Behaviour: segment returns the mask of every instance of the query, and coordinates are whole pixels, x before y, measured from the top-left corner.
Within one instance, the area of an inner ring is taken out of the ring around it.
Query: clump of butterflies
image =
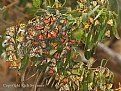
[[[81,42],[73,38],[71,34],[69,34],[73,31],[67,27],[68,23],[67,24],[68,20],[66,19],[61,19],[61,16],[57,17],[55,15],[49,14],[50,15],[46,15],[38,17],[38,16],[31,20],[26,24],[21,24],[17,26],[13,26],[7,29],[6,35],[6,39],[3,43],[3,47],[4,45],[6,49],[6,54],[7,58],[6,61],[11,61],[11,67],[16,67],[20,68],[21,66],[21,61],[19,61],[25,58],[23,57],[28,57],[30,61],[34,61],[39,69],[42,70],[39,68],[46,66],[44,70],[45,72],[45,78],[46,76],[48,77],[44,80],[43,84],[50,85],[50,84],[55,85],[55,87],[61,91],[79,91],[84,89],[87,87],[79,87],[88,83],[87,88],[91,90],[92,89],[98,89],[96,88],[104,89],[101,87],[104,87],[108,89],[112,88],[112,83],[110,87],[106,87],[105,83],[110,83],[110,78],[113,76],[110,72],[105,72],[108,70],[102,69],[104,70],[102,78],[103,77],[107,77],[109,80],[105,80],[108,82],[103,82],[103,84],[102,85],[98,85],[99,84],[98,80],[101,76],[99,75],[100,71],[95,69],[95,71],[91,70],[93,72],[88,72],[88,67],[81,62],[77,62],[74,60],[76,60],[80,57],[78,53],[75,51],[75,47]],[[95,85],[94,87],[94,84],[97,84],[97,88]],[[55,80],[57,81],[53,81],[53,77]],[[97,75],[97,78],[93,78],[96,77]]]
[[[45,74],[46,79],[43,80],[43,83],[47,85],[55,85],[55,87],[61,91],[84,91],[85,89],[90,90],[104,90],[104,89],[108,90],[112,88],[111,79],[113,75],[112,74],[108,69],[101,68],[93,69],[95,70],[90,69],[82,62],[80,62],[81,58],[80,54],[78,53],[79,47],[78,47],[82,41],[77,38],[77,39],[74,37],[72,32],[75,30],[75,23],[70,22],[68,18],[70,18],[68,16],[64,17],[60,14],[59,15],[51,14],[43,14],[45,15],[37,16],[31,20],[29,20],[27,24],[22,23],[18,25],[8,28],[6,32],[5,40],[3,43],[4,48],[5,46],[6,61],[11,62],[11,67],[13,68],[17,68],[21,69],[25,64],[27,60],[32,61],[34,62],[38,69],[42,70]],[[80,8],[81,9],[79,13],[81,12],[83,17],[77,19],[80,19],[81,24],[79,24],[79,28],[83,30],[85,34],[84,38],[88,35],[90,36],[89,40],[89,44],[91,39],[93,42],[93,38],[90,37],[91,31],[96,37],[98,34],[96,29],[95,31],[96,35],[92,29],[93,27],[97,27],[97,29],[102,27],[101,23],[99,23],[103,20],[98,20],[99,14],[97,18],[94,14],[94,16],[90,16],[86,21],[82,22],[85,17],[83,16],[88,14],[88,10],[86,6],[87,0],[80,0],[81,3],[79,4]],[[93,6],[92,11],[94,11],[96,6],[98,5],[97,1],[92,1],[91,3]],[[107,22],[108,25],[113,26],[113,20],[110,18]],[[101,2],[106,2],[103,0],[101,0]],[[53,81],[54,78],[57,81]],[[71,28],[69,26],[72,24]],[[81,32],[83,31],[78,31]]]
[[[38,58],[41,60],[45,60],[48,58],[59,60],[62,58],[64,58],[66,54],[70,51],[72,45],[74,45],[78,42],[69,34],[71,33],[71,29],[68,29],[67,26],[67,21],[66,19],[60,20],[59,17],[61,16],[56,17],[56,16],[49,14],[51,15],[45,15],[38,17],[35,18],[29,21],[28,20],[28,24],[21,24],[17,26],[13,26],[7,29],[5,40],[2,45],[6,47],[7,60],[5,61],[15,61],[19,60],[17,58],[23,59],[24,57],[25,56],[26,56],[30,58]]]

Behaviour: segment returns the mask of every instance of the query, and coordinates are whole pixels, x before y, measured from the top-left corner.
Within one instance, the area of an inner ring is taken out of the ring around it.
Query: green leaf
[[[58,8],[58,10],[59,10],[61,14],[65,14],[67,10],[65,7],[61,7],[63,8]]]
[[[97,5],[88,15],[89,16],[93,14],[100,6],[101,5]]]
[[[104,9],[100,10],[96,17],[93,19],[95,20],[102,14],[103,10]]]
[[[118,39],[120,39],[119,35],[117,31],[117,24],[115,19],[114,21],[114,26],[112,28],[114,36]]]
[[[50,13],[55,14],[56,14],[56,13],[55,9],[48,6],[47,9]]]
[[[21,66],[19,70],[19,73],[22,75],[26,68],[28,64],[29,60],[29,58],[28,57],[24,57],[21,61]]]
[[[74,18],[75,16],[75,18],[80,16],[82,14],[77,11],[75,10],[74,9],[71,13]]]
[[[68,21],[69,20],[74,20],[73,16],[70,14],[67,16]]]
[[[32,8],[25,8],[25,12],[29,14],[35,14],[36,13],[38,9]]]
[[[50,50],[50,55],[52,55],[56,52],[58,51],[56,50]]]
[[[98,30],[93,38],[93,43],[97,43],[98,42],[99,32],[100,34],[99,30]]]
[[[93,82],[94,78],[94,74],[93,70],[89,70],[88,79],[89,83]]]
[[[107,26],[107,23],[102,30],[99,30],[99,32],[98,41],[102,40],[105,35],[106,30]]]
[[[27,2],[27,0],[20,0],[19,5],[26,6]]]
[[[76,75],[80,75],[80,73],[78,69],[73,69],[72,72],[72,74]]]
[[[55,0],[55,2],[60,2],[57,0]]]
[[[36,8],[40,8],[40,6],[42,2],[42,0],[33,0],[33,7]]]
[[[85,22],[88,18],[88,13],[82,13],[82,22]]]
[[[86,39],[85,43],[86,41],[85,46],[85,58],[88,59],[89,59],[91,54],[91,50],[93,46],[92,47],[93,43],[92,44],[90,40],[92,35],[91,36],[91,32],[89,32],[86,38]]]
[[[91,34],[92,36],[91,32],[89,32],[87,37],[86,40],[86,44],[87,46],[89,42],[90,44]]]
[[[76,40],[81,40],[81,39],[83,35],[83,31],[79,30],[75,30],[77,31],[74,31],[73,36]]]
[[[89,60],[91,55],[91,50],[89,49],[87,50],[86,50],[84,54],[86,59]]]
[[[51,6],[54,4],[55,0],[49,0],[51,4]]]

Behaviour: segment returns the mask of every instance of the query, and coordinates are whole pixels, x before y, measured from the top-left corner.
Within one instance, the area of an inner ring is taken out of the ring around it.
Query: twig
[[[112,58],[115,59],[118,64],[121,64],[121,55],[117,53],[111,49],[109,48],[105,45],[101,43],[98,43],[98,48],[103,51],[107,54]]]
[[[44,72],[40,72],[37,76],[34,83],[34,89],[33,87],[32,91],[36,91],[38,83],[40,80],[43,73]]]
[[[0,10],[3,10],[11,7],[18,3],[18,1],[16,0],[17,1],[13,2],[10,4],[6,6],[3,6],[3,8],[0,8]]]

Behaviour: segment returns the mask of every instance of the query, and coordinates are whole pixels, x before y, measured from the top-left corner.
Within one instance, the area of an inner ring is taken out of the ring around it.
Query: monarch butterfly
[[[44,31],[46,32],[43,32],[43,36],[45,40],[48,36],[48,32]]]
[[[46,43],[45,42],[41,42],[40,45],[42,48],[46,48]]]
[[[17,59],[16,55],[13,53],[12,53],[7,57],[9,58],[5,61],[16,61]]]
[[[45,15],[45,17],[44,15],[45,19],[54,20],[56,20],[56,17],[53,15]]]
[[[37,53],[40,53],[40,50],[38,49],[37,48],[35,52]]]
[[[70,39],[69,44],[72,44],[76,42],[76,40],[71,40]]]
[[[34,40],[34,44],[37,45],[40,43],[36,41],[35,42]]]
[[[111,26],[113,26],[113,22],[114,23],[112,19],[111,19],[107,21],[107,25],[108,24]]]
[[[52,43],[50,44],[54,47],[57,47],[58,44],[56,43]]]
[[[46,20],[47,19],[48,19],[52,17],[51,15],[46,15],[44,16]]]
[[[55,32],[51,32],[52,36],[53,37],[57,37],[57,35],[59,31],[57,29]]]
[[[31,29],[28,30],[29,35],[32,35],[33,34],[33,30]]]
[[[6,49],[6,51],[15,51],[14,46],[13,45],[9,45]]]
[[[66,18],[65,20],[60,20],[61,23],[66,24],[67,22]]]
[[[66,53],[67,55],[67,50],[63,49],[60,56],[61,58],[65,56]]]
[[[47,24],[51,22],[50,20],[43,20],[44,24]]]
[[[63,23],[66,24],[67,22],[67,20],[64,20]]]
[[[80,5],[80,9],[82,12],[84,8],[84,4],[80,3],[79,7]]]
[[[7,31],[6,33],[6,37],[7,36],[13,37],[14,36],[14,32],[10,31]]]
[[[60,30],[61,29],[61,25],[59,25],[56,27]]]
[[[58,33],[59,33],[59,30],[57,29],[53,32]]]
[[[95,26],[100,24],[99,20],[96,20],[94,26],[95,24]]]
[[[10,68],[16,68],[14,69],[18,68],[18,66],[16,62],[14,61],[13,61],[10,66]]]
[[[47,32],[47,38],[52,38],[52,34],[49,32]]]
[[[41,54],[42,56],[43,51],[41,47],[37,48],[37,47],[32,51],[34,51],[36,58],[38,56],[39,58]]]
[[[12,38],[11,38],[7,41],[11,44],[14,44],[15,42],[16,41]]]
[[[46,54],[49,54],[49,52],[50,51],[46,50],[45,49],[44,54],[48,55]]]
[[[38,30],[43,30],[45,29],[41,26],[35,25],[34,27]]]
[[[54,21],[51,21],[50,25],[53,25],[54,23]]]
[[[60,57],[60,53],[56,52],[54,55],[55,60],[56,59],[59,59]]]
[[[93,6],[95,6],[99,3],[97,1],[92,1]]]
[[[68,41],[68,38],[60,38],[60,40],[63,44]]]
[[[49,72],[49,74],[54,74],[54,70],[52,69],[50,69]]]
[[[39,40],[43,40],[43,35],[41,33],[38,38]]]
[[[46,24],[46,26],[51,25],[55,24],[54,23],[54,20],[56,20],[56,17],[52,15],[46,15],[45,18],[45,20],[43,20],[44,24]]]
[[[43,20],[44,24],[52,23],[51,22],[51,20],[52,16],[48,15],[44,16],[45,18],[45,20]]]
[[[88,23],[89,22],[93,24],[94,22],[94,20],[92,16],[91,15],[88,19]]]
[[[25,24],[21,24],[18,26],[22,29],[26,27],[26,25]]]
[[[16,26],[12,26],[12,27],[5,29],[7,30],[6,34],[9,33],[15,33],[16,29]]]
[[[66,32],[61,32],[62,35],[66,35]]]
[[[36,18],[32,18],[34,19],[28,21],[28,24],[31,25],[35,25],[36,21]]]

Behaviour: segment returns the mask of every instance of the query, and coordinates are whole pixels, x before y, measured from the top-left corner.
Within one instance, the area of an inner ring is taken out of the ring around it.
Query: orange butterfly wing
[[[42,34],[40,34],[38,39],[41,40],[43,40],[43,38]]]

